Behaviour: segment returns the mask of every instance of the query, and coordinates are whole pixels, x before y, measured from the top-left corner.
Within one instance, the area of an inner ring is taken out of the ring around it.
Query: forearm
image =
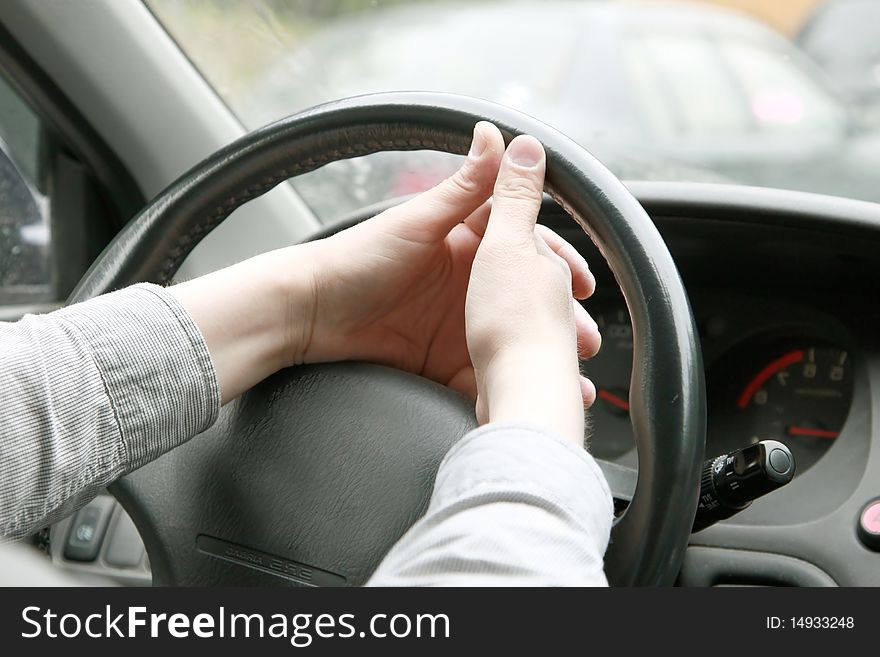
[[[179,303],[158,286],[137,286],[42,316],[29,316],[14,324],[0,324],[0,536],[19,537],[64,515],[122,474],[139,467],[210,426],[219,411],[219,396],[210,357],[197,329]]]
[[[309,245],[300,245],[263,254],[216,272],[168,288],[169,293],[179,300],[203,335],[214,364],[224,404],[280,369],[296,363],[298,347],[308,341],[309,317],[315,292],[312,278],[314,254]]]
[[[505,350],[492,362],[484,375],[488,421],[495,423],[525,423],[544,427],[568,440],[574,445],[583,446],[585,434],[585,411],[579,383],[579,373],[577,355],[573,345],[568,354],[562,349],[545,349],[539,343],[536,348],[528,349]]]
[[[608,543],[612,519],[611,495],[602,473],[590,455],[561,436],[531,425],[513,423],[487,425],[471,433],[452,449],[439,470],[428,512],[394,547],[368,583],[374,586],[539,585],[606,585],[602,559]]]
[[[143,465],[210,426],[216,417],[219,407],[279,369],[298,361],[298,348],[306,344],[312,295],[312,250],[307,246],[297,246],[261,255],[212,274],[168,288],[140,285],[42,316],[30,316],[14,324],[0,324],[0,536],[17,537],[68,513],[122,474]]]

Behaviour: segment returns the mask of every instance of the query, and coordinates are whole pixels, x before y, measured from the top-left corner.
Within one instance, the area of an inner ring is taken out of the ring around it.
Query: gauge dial
[[[615,459],[628,465],[635,465],[635,444],[629,417],[629,391],[632,363],[632,329],[628,312],[622,304],[609,307],[605,311],[593,314],[602,336],[602,346],[598,355],[589,360],[582,361],[581,370],[597,387],[597,399],[590,412],[591,434],[591,453],[600,458]]]
[[[850,355],[845,349],[825,343],[796,343],[776,342],[762,347],[749,343],[735,350],[712,369],[709,393],[710,412],[707,454],[715,455],[767,439],[777,440],[786,444],[794,455],[798,474],[802,473],[817,462],[836,441],[849,413],[853,390],[853,380]]]

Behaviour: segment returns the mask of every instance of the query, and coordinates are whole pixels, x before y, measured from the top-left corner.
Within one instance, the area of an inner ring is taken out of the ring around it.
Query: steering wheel
[[[605,567],[610,583],[618,585],[663,585],[675,582],[696,510],[705,434],[705,397],[700,350],[689,302],[672,257],[650,218],[626,188],[597,160],[566,136],[518,111],[481,100],[445,94],[397,93],[357,97],[322,105],[250,133],[201,162],[165,190],[122,230],[89,270],[70,298],[72,304],[138,281],[169,283],[188,252],[235,209],[284,181],[334,161],[389,150],[437,150],[465,154],[476,121],[490,121],[500,128],[506,140],[527,132],[543,142],[547,155],[546,190],[597,244],[620,285],[633,321],[634,353],[630,406],[639,464],[637,486],[628,508],[615,522]],[[440,385],[406,373],[362,362],[298,367],[279,372],[226,406],[212,429],[111,485],[111,491],[130,514],[146,544],[156,585],[360,585],[366,581],[389,549],[426,510],[438,464],[451,446],[476,424],[472,403]]]

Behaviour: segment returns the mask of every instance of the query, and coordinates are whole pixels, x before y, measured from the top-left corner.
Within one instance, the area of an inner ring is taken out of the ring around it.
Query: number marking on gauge
[[[805,354],[803,350],[794,350],[771,362],[756,375],[746,386],[743,390],[737,402],[737,406],[742,409],[745,409],[755,394],[764,384],[769,378],[793,364],[800,362],[804,360]]]

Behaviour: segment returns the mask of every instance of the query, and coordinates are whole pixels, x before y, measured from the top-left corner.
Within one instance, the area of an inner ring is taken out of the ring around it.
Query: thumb
[[[490,197],[504,147],[504,140],[498,128],[489,122],[480,122],[475,125],[471,149],[461,168],[448,178],[433,188],[406,202],[383,213],[384,219],[405,235],[419,241],[433,241],[444,238],[448,232],[482,205]]]
[[[522,134],[511,141],[502,160],[495,184],[490,215],[484,241],[512,246],[518,244],[535,246],[534,232],[538,214],[541,206],[546,162],[545,154],[541,143],[533,137]]]

